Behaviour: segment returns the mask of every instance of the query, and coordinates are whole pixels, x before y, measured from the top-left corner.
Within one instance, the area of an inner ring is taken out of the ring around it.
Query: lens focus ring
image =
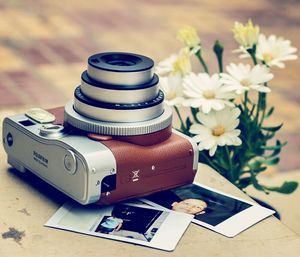
[[[158,82],[159,80],[157,75],[154,75],[152,79],[148,82],[143,84],[131,86],[105,84],[90,78],[86,71],[82,73],[81,80],[81,89],[82,93],[91,98],[98,101],[104,102],[121,104],[126,103],[139,103],[151,100],[157,96],[159,91]]]
[[[96,54],[88,58],[88,67],[87,71],[89,76],[98,81],[104,83],[115,85],[134,85],[143,84],[149,81],[153,76],[153,70],[154,64],[153,60],[145,56],[130,53],[112,52],[106,53]]]
[[[93,119],[105,121],[110,122],[136,122],[148,120],[155,118],[162,114],[163,110],[163,102],[164,96],[162,91],[159,91],[158,95],[155,98],[145,102],[129,104],[130,103],[125,104],[107,103],[94,100],[84,95],[79,87],[77,87],[74,94],[74,107],[76,111],[82,115],[86,116]]]

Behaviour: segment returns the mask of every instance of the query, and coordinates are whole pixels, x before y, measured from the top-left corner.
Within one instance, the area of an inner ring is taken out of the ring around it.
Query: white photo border
[[[167,251],[173,251],[186,230],[193,219],[193,215],[185,214],[172,211],[168,210],[163,210],[153,207],[149,206],[126,203],[121,203],[123,204],[140,208],[151,209],[159,211],[163,211],[168,213],[168,215],[160,226],[158,230],[151,240],[150,242],[131,238],[124,237],[86,230],[78,229],[74,227],[70,226],[64,225],[59,224],[60,220],[67,214],[70,213],[72,208],[76,205],[81,206],[77,203],[71,201],[64,204],[43,226],[49,227],[56,228],[69,231],[73,231],[78,233],[91,235],[97,237],[109,239],[135,244],[141,245],[162,250]],[[105,216],[104,211],[103,213],[99,212],[99,218]]]
[[[215,226],[209,224],[205,222],[195,219],[192,220],[192,224],[193,223],[200,225],[223,235],[227,237],[234,237],[243,231],[257,223],[262,220],[275,213],[275,211],[269,209],[261,206],[259,204],[251,202],[235,196],[223,192],[204,185],[200,183],[195,182],[190,185],[195,185],[201,187],[210,191],[242,202],[251,205],[250,207],[243,210],[220,223]],[[143,198],[141,200],[148,204],[149,204],[156,208],[160,208],[162,210],[171,210],[154,202],[150,200]]]

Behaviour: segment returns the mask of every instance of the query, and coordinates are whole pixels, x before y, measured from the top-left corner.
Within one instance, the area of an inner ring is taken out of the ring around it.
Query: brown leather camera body
[[[197,149],[191,139],[180,133],[172,130],[171,126],[162,130],[151,134],[135,136],[110,136],[90,134],[84,131],[81,132],[92,140],[96,140],[108,147],[112,152],[115,157],[117,165],[116,176],[116,186],[114,190],[102,193],[98,203],[101,204],[109,204],[125,200],[131,198],[144,196],[149,194],[187,184],[193,182],[197,169],[198,156]],[[56,116],[56,124],[64,124],[64,111],[63,107],[47,110]]]

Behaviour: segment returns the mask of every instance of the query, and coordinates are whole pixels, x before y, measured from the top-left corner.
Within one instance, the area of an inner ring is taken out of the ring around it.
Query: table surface
[[[166,252],[141,246],[125,243],[44,227],[43,225],[61,205],[66,199],[63,195],[30,173],[22,174],[15,170],[10,168],[6,162],[6,155],[1,147],[0,154],[0,204],[1,208],[0,215],[0,234],[6,232],[11,227],[24,232],[25,236],[18,242],[10,238],[6,239],[0,238],[0,257],[17,256],[29,257],[72,256],[123,256],[179,256],[224,256],[228,257],[235,256],[273,256],[300,256],[300,238],[274,217],[270,217],[255,225],[233,238],[228,238],[197,225],[191,224],[173,252]],[[196,181],[242,198],[249,200],[249,197],[227,181],[212,169],[200,163]]]

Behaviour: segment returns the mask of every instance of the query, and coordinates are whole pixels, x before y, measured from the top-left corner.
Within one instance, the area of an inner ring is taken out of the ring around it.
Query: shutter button
[[[75,155],[71,150],[67,150],[64,157],[64,166],[67,172],[72,175],[75,174],[77,168],[77,164]]]
[[[48,124],[44,125],[40,128],[39,132],[41,136],[53,138],[61,137],[63,135],[63,131],[64,127],[61,125],[51,124]]]

